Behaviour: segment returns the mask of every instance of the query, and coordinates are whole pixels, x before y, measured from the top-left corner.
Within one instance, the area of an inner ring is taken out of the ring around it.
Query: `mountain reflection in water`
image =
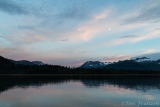
[[[160,80],[159,76],[99,76],[101,77],[93,76],[64,76],[24,76],[0,76],[0,107],[133,107],[137,106],[139,101],[144,102],[159,102],[160,96]],[[123,102],[127,101],[136,105],[123,105],[122,101]],[[147,107],[144,105],[139,105],[139,107]]]
[[[128,89],[135,90],[143,91],[144,92],[151,89],[160,89],[160,77],[158,76],[106,76],[98,77],[92,76],[88,77],[81,77],[83,76],[78,77],[56,76],[0,76],[0,93],[16,87],[24,88],[33,87],[39,88],[38,87],[49,84],[58,84],[67,83],[71,81],[78,81],[80,82],[85,86],[89,88],[95,87],[99,88],[97,87],[108,85],[112,85],[116,87]]]

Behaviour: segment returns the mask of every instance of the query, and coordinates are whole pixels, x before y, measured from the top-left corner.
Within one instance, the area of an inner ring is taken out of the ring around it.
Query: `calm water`
[[[160,107],[160,78],[158,77],[102,77],[98,78],[92,77],[78,77],[74,78],[66,77],[48,77],[50,76],[43,77],[39,77],[31,76],[33,77],[7,76],[0,76],[0,107],[138,107],[136,106],[143,107],[153,107],[154,104],[156,107]]]

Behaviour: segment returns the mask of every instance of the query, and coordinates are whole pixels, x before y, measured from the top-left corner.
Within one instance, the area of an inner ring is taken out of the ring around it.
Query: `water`
[[[0,107],[138,107],[136,106],[143,107],[160,107],[160,77],[129,77],[125,76],[117,77],[94,77],[61,77],[43,76],[45,77],[39,76],[40,77],[32,76],[0,76]]]

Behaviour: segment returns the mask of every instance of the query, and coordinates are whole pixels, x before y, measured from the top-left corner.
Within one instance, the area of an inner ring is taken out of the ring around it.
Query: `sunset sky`
[[[45,63],[57,65],[70,66],[79,66],[83,63],[87,61],[116,61],[120,60],[129,59],[136,56],[144,55],[160,59],[160,0],[0,0],[0,55],[4,56],[4,57],[16,60],[23,60],[23,59],[31,61],[36,60],[41,61]]]

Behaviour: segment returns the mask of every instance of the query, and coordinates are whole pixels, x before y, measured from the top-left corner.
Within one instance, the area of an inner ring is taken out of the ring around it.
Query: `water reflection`
[[[65,77],[47,76],[0,76],[0,107],[129,107],[135,107],[138,105],[138,101],[146,102],[150,101],[159,102],[160,96],[160,78],[157,76],[148,76],[150,77],[142,76],[110,76],[96,77],[92,76],[90,77],[86,76],[76,77],[69,77],[63,76]],[[123,100],[124,101],[136,102],[136,105],[122,105]],[[147,106],[141,105],[138,107],[145,107]]]
[[[95,87],[99,88],[98,87],[106,85],[112,85],[121,88],[137,90],[144,91],[144,92],[151,89],[160,89],[160,77],[158,76],[110,76],[96,77],[90,76],[92,77],[69,77],[63,76],[65,77],[59,76],[0,76],[0,92],[2,92],[12,88],[17,87],[26,88],[30,86],[34,87],[38,87],[37,88],[43,85],[52,84],[57,84],[66,83],[72,81],[78,81],[82,82],[83,85],[89,88]]]
[[[112,85],[116,86],[120,88],[131,89],[137,90],[144,91],[144,92],[151,89],[160,89],[160,77],[154,76],[122,76],[116,77],[111,76],[107,77],[94,79],[87,79],[83,80],[83,79],[81,80],[85,86],[90,87],[97,87],[105,85]]]

